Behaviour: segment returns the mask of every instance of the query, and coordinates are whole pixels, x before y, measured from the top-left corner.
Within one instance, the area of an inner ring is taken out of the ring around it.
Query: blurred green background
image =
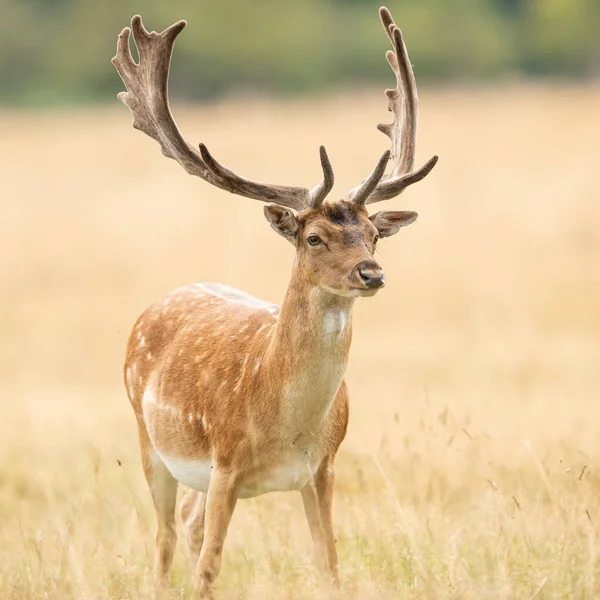
[[[1,0],[0,39],[0,103],[37,105],[108,100],[123,87],[110,62],[115,50],[117,35],[134,13],[141,13],[148,29],[161,30],[178,19],[186,18],[190,26],[178,42],[172,77],[176,97],[191,100],[210,98],[242,89],[281,94],[312,93],[356,81],[365,82],[390,78],[383,52],[387,47],[376,13],[381,1],[365,0],[172,0],[166,1],[118,0]],[[458,81],[522,77],[591,78],[600,72],[600,0],[391,0],[388,5],[405,34],[418,80]]]

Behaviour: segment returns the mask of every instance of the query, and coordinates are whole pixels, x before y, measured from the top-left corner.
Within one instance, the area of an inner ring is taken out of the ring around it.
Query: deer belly
[[[303,455],[293,457],[276,467],[265,469],[249,476],[243,481],[238,494],[239,498],[249,498],[261,495],[269,492],[299,490],[305,486],[318,466],[309,464]],[[158,456],[175,479],[186,486],[204,493],[208,491],[213,466],[211,460],[191,460],[167,455],[157,451]]]
[[[290,457],[286,460],[275,467],[265,469],[251,475],[243,482],[238,496],[241,498],[248,498],[271,492],[298,490],[305,486],[315,471],[317,466],[309,463],[303,454],[299,453]]]
[[[207,492],[208,490],[212,468],[212,461],[208,460],[193,460],[166,455],[157,451],[159,457],[173,477],[178,481],[188,487],[201,492]]]

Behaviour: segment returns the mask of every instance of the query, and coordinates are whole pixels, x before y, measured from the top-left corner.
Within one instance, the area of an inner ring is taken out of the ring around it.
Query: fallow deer
[[[312,189],[258,183],[240,176],[218,162],[201,143],[198,152],[184,140],[172,116],[166,91],[174,42],[187,24],[183,20],[159,33],[146,31],[139,16],[133,17],[131,25],[140,60],[136,64],[129,49],[130,27],[120,33],[114,64],[128,91],[118,94],[134,115],[133,126],[159,142],[163,154],[179,163],[188,172],[228,192],[267,202],[263,213],[273,229],[296,247],[296,258],[283,304],[279,307],[222,284],[192,284],[176,290],[149,307],[139,318],[129,338],[124,372],[127,391],[137,419],[143,466],[158,518],[154,574],[157,597],[165,591],[176,544],[175,511],[178,482],[190,488],[180,508],[190,554],[195,565],[194,590],[199,597],[213,597],[213,584],[220,570],[223,545],[236,500],[275,491],[299,490],[319,561],[339,585],[337,548],[331,521],[335,456],[347,430],[349,397],[344,379],[351,339],[351,315],[355,298],[372,296],[385,285],[383,270],[373,257],[378,239],[390,236],[417,219],[413,211],[385,211],[369,216],[365,205],[396,197],[408,186],[424,178],[438,161],[436,155],[417,171],[414,167],[418,104],[415,80],[402,36],[386,7],[379,14],[394,49],[386,54],[397,81],[395,89],[386,91],[395,122],[377,127],[391,139],[391,150],[384,153],[373,172],[341,201],[324,202],[335,180],[325,148],[319,150],[324,179]],[[391,174],[384,175],[390,156],[394,165]]]

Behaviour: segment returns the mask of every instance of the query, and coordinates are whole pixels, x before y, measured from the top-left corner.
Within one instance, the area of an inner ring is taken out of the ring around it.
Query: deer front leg
[[[339,568],[335,537],[333,529],[332,508],[333,503],[334,475],[333,462],[327,458],[321,465],[314,478],[301,491],[305,512],[315,547],[319,567],[328,570],[332,578],[335,587],[339,587]]]
[[[220,571],[223,547],[228,527],[237,499],[237,479],[229,473],[221,471],[215,468],[212,474],[206,498],[204,525],[204,538],[198,561],[195,569],[194,584],[194,598],[203,599],[210,599],[214,598],[212,591],[214,582]]]

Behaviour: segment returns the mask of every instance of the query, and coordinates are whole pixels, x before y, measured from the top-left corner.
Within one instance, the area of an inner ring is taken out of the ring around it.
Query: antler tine
[[[323,182],[311,190],[301,187],[259,183],[242,177],[216,161],[210,154],[204,145],[200,145],[200,153],[184,140],[170,111],[168,96],[168,80],[172,53],[176,39],[186,26],[186,21],[179,21],[160,33],[146,31],[140,16],[136,15],[132,18],[131,28],[125,28],[119,36],[116,55],[112,61],[128,91],[119,93],[118,98],[128,106],[134,117],[133,126],[159,142],[163,154],[177,161],[189,174],[194,175],[221,189],[243,196],[262,201],[275,203],[301,211],[321,203],[333,185],[333,173],[325,151],[321,148],[321,159],[324,175]],[[131,30],[139,55],[139,63],[135,63],[128,46]]]
[[[334,183],[334,173],[331,164],[324,146],[320,146],[320,158],[323,175],[323,180],[309,192],[311,208],[319,208],[333,187]]]
[[[380,10],[380,19],[395,51],[387,51],[386,57],[396,77],[396,88],[386,90],[388,101],[388,110],[394,114],[394,122],[390,124],[379,124],[377,128],[390,138],[393,167],[391,174],[383,177],[366,200],[368,204],[395,197],[411,184],[421,180],[431,171],[437,162],[438,156],[434,157],[418,170],[412,171],[415,161],[418,114],[418,100],[416,84],[412,68],[400,29],[396,25],[388,9],[383,6]],[[354,200],[358,193],[358,188],[353,188],[348,197]]]
[[[382,180],[375,190],[367,200],[366,204],[376,203],[377,202],[394,198],[404,191],[407,187],[424,179],[433,169],[439,160],[439,156],[433,156],[420,168],[407,174],[394,177],[387,177]]]
[[[350,194],[348,199],[360,205],[364,205],[379,183],[385,172],[386,167],[392,153],[388,149],[379,160],[377,165],[370,175],[363,181],[361,185],[353,189]]]

